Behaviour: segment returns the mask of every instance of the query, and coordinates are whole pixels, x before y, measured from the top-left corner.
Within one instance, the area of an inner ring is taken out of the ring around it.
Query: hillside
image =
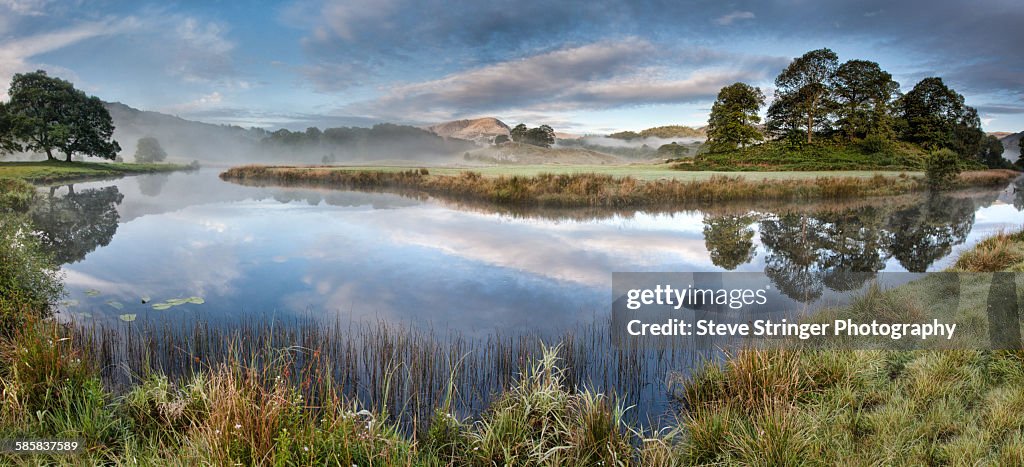
[[[217,125],[187,120],[178,117],[157,112],[138,110],[123,103],[104,103],[113,118],[115,127],[114,138],[122,147],[121,157],[128,161],[132,160],[138,139],[145,136],[152,136],[158,139],[168,154],[171,161],[212,160],[240,160],[251,155],[257,148],[264,133],[260,130],[246,129],[235,126]]]
[[[1004,147],[1004,158],[1011,161],[1016,161],[1020,156],[1020,142],[1023,135],[1024,137],[1024,132],[1017,133],[1009,133],[1000,139]]]
[[[585,149],[575,148],[548,148],[518,143],[507,143],[499,146],[490,146],[466,152],[463,157],[465,161],[504,164],[554,164],[558,165],[585,164],[598,165],[623,163],[620,158],[607,154]]]
[[[437,124],[427,127],[428,130],[440,136],[448,138],[456,138],[466,140],[473,141],[479,144],[492,143],[495,136],[502,135],[510,135],[510,129],[505,123],[496,118],[490,117],[483,118],[451,121]]]
[[[668,139],[678,138],[687,139],[707,139],[706,127],[693,128],[681,125],[669,125],[649,128],[639,132],[631,131],[625,131],[614,133],[607,136],[610,138],[626,140],[651,138]]]

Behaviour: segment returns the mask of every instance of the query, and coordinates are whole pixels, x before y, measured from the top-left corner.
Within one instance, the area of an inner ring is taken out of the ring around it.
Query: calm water
[[[197,172],[139,176],[46,189],[32,215],[46,242],[62,262],[69,294],[62,316],[123,327],[117,316],[136,314],[135,324],[202,321],[227,329],[239,322],[297,318],[319,322],[375,322],[484,339],[491,334],[556,336],[567,329],[608,319],[612,271],[766,271],[780,290],[795,297],[816,297],[824,290],[857,288],[865,279],[848,271],[931,271],[947,267],[958,252],[995,232],[1024,225],[1024,190],[1003,189],[929,199],[917,197],[846,207],[783,206],[753,212],[734,207],[708,212],[645,213],[555,212],[509,214],[381,193],[339,192],[310,189],[242,186],[220,181],[214,168]],[[151,303],[196,296],[206,301],[156,311]]]

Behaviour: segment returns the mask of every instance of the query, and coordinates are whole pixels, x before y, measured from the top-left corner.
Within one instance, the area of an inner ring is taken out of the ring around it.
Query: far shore
[[[30,161],[28,162],[0,162],[0,178],[8,178],[21,180],[35,184],[50,184],[54,183],[111,179],[129,175],[134,175],[154,173],[163,173],[195,169],[198,166],[166,163],[151,163],[147,164],[115,162],[74,162],[52,161]]]

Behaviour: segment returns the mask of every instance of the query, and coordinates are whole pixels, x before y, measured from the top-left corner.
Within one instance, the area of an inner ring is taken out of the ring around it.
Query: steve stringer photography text
[[[803,340],[819,337],[837,336],[858,337],[883,337],[895,340],[907,338],[924,340],[931,339],[953,339],[957,325],[943,323],[936,319],[926,322],[917,323],[861,322],[850,319],[836,319],[831,322],[799,323],[784,319],[757,319],[744,322],[731,322],[711,317],[704,319],[661,318],[654,322],[646,322],[641,319],[631,319],[625,324],[628,334],[634,336],[765,337],[793,337]],[[705,309],[709,305],[727,306],[734,311],[738,311],[749,305],[764,305],[768,303],[766,292],[767,287],[758,289],[715,289],[686,287],[679,288],[668,285],[659,285],[651,289],[630,289],[626,295],[626,308],[636,311],[647,305],[669,306],[677,311],[684,307]]]

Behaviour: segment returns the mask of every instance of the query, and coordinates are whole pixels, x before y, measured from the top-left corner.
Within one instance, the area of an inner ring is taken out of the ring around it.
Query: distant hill
[[[634,139],[653,138],[669,139],[674,138],[692,138],[707,139],[706,127],[695,128],[679,125],[664,126],[649,128],[639,132],[629,131],[618,132],[608,135],[609,138],[628,140]]]
[[[140,110],[121,103],[104,103],[113,118],[115,128],[114,139],[119,142],[122,148],[120,155],[127,161],[132,161],[138,139],[147,136],[152,136],[158,139],[171,161],[212,160],[241,160],[252,156],[265,132],[255,129],[245,129],[237,126],[217,125],[187,120],[178,117],[157,112]]]
[[[490,117],[483,118],[451,121],[437,124],[427,127],[428,130],[442,137],[459,139],[473,141],[479,144],[489,143],[493,142],[494,137],[500,135],[510,135],[510,127],[503,122],[496,118]]]
[[[1024,137],[1024,131],[1017,133],[1009,133],[1000,139],[1004,147],[1004,158],[1005,158],[1011,161],[1016,161],[1020,156],[1020,151],[1019,146],[1023,135]]]

